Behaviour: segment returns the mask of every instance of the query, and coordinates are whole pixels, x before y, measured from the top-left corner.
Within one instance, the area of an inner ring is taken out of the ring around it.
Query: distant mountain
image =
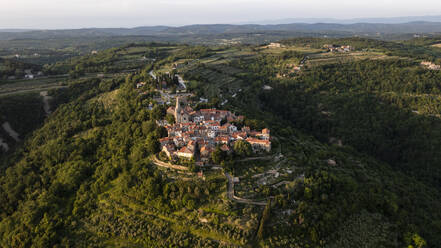
[[[33,31],[33,29],[0,29],[0,32],[26,32]]]
[[[357,18],[347,19],[325,18],[289,18],[274,20],[266,20],[251,22],[245,22],[240,24],[259,24],[261,25],[276,24],[306,23],[312,24],[319,23],[324,23],[345,24],[368,23],[396,24],[400,24],[412,22],[441,22],[441,15],[436,15],[434,16],[417,16],[399,17],[377,18]]]
[[[40,39],[63,38],[126,36],[141,36],[168,37],[212,35],[219,35],[261,33],[272,33],[277,32],[286,34],[303,32],[304,33],[313,33],[325,35],[330,34],[337,34],[345,36],[352,35],[404,34],[441,33],[441,19],[440,22],[425,22],[421,21],[395,24],[383,23],[357,23],[351,24],[329,23],[316,23],[312,24],[306,23],[277,24],[271,25],[246,24],[242,25],[224,24],[211,24],[191,25],[178,27],[158,26],[151,26],[131,28],[95,28],[64,30],[48,30],[18,31],[0,32],[0,40],[21,39]]]

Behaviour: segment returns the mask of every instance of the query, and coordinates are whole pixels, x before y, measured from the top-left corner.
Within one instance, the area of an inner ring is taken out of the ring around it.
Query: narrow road
[[[161,167],[173,169],[187,171],[189,170],[188,167],[177,165],[172,164],[163,162],[159,160],[158,160],[156,156],[152,156],[152,162],[156,165]]]

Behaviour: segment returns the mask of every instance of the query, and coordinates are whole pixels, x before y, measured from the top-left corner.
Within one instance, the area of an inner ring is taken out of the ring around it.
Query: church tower
[[[176,123],[180,123],[181,121],[180,115],[181,111],[181,108],[180,97],[176,97],[175,115],[175,119]]]

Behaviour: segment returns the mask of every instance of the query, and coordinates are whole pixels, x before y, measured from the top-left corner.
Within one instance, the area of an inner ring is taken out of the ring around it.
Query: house
[[[216,131],[211,130],[207,132],[207,136],[210,138],[214,139],[216,136]]]
[[[138,89],[146,85],[146,82],[140,82],[136,84],[136,88]]]
[[[209,145],[205,145],[200,148],[200,156],[203,158],[209,158],[211,153],[214,151],[213,147]]]
[[[190,140],[187,145],[187,148],[194,153],[196,149],[197,145],[197,142],[193,141],[195,140]]]
[[[247,137],[247,133],[245,132],[234,132],[232,135],[233,138],[237,140],[245,140]]]
[[[194,157],[194,151],[192,151],[186,146],[182,147],[177,153],[177,156],[182,158],[191,159]]]
[[[428,61],[424,61],[420,63],[424,66],[431,70],[440,70],[441,66]]]
[[[271,149],[271,142],[268,140],[261,140],[256,138],[252,138],[250,137],[245,140],[249,143],[250,143],[254,152],[263,151],[261,150],[269,152]]]
[[[232,151],[228,145],[227,144],[223,144],[220,148],[222,151],[228,153],[228,154],[232,152]]]
[[[216,145],[217,144],[226,144],[228,145],[230,141],[230,140],[229,136],[222,135],[224,136],[219,136],[215,138]]]
[[[162,147],[162,151],[166,154],[169,159],[171,159],[175,156],[176,152],[175,147],[171,144],[167,144]]]
[[[348,45],[344,46],[341,46],[341,51],[345,52],[349,52],[354,49],[350,46]]]
[[[34,75],[32,74],[26,74],[25,77],[25,79],[34,79]]]
[[[219,131],[223,133],[233,133],[237,131],[237,127],[232,124],[228,123],[225,124],[219,128]]]
[[[172,106],[168,108],[166,112],[166,113],[174,116],[175,114],[175,108]]]
[[[261,133],[256,133],[253,135],[259,138],[265,140],[269,140],[270,138],[270,130],[266,128],[262,130]]]
[[[232,124],[228,124],[228,132],[231,133],[237,132],[237,130],[238,130],[236,126]]]
[[[169,137],[163,137],[165,138],[161,138],[159,141],[162,147],[163,146],[164,146],[168,144],[172,144],[173,142],[173,138]]]
[[[203,122],[205,120],[203,115],[196,115],[196,113],[194,113],[193,116],[193,122],[198,123]]]
[[[278,48],[282,47],[282,44],[278,43],[275,43],[273,42],[271,43],[266,47],[271,48]]]
[[[241,131],[242,129],[242,132],[249,133],[251,131],[250,127],[246,126],[242,127]]]

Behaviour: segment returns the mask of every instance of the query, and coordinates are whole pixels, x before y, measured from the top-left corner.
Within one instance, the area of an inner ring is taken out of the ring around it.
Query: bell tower
[[[180,123],[181,121],[180,116],[181,108],[180,97],[176,97],[175,115],[175,117],[174,115],[176,123]]]

